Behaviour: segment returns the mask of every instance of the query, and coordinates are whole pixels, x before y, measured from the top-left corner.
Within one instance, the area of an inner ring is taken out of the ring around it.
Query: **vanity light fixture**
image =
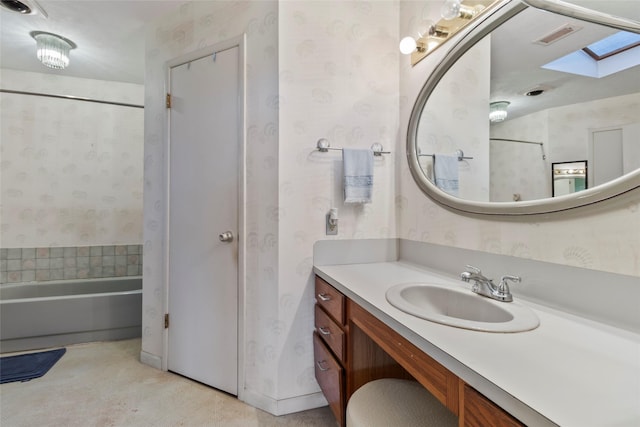
[[[53,69],[65,69],[69,64],[69,51],[77,47],[75,43],[70,40],[56,34],[40,31],[34,31],[29,34],[36,40],[37,45],[36,54],[37,58],[46,66]]]
[[[466,19],[472,19],[478,14],[486,7],[481,4],[474,6],[468,6],[462,3],[461,0],[446,0],[443,5],[441,9],[441,17],[446,20],[452,20],[457,18]]]
[[[493,123],[501,122],[505,120],[507,116],[507,109],[511,102],[505,101],[497,101],[490,103],[490,107],[489,118],[490,122]]]
[[[447,28],[433,24],[431,20],[426,26],[426,31],[422,32],[418,32],[418,40],[410,36],[404,37],[401,41],[399,46],[401,54],[411,54],[414,52],[424,53],[428,50],[434,49],[439,44],[439,40],[446,38],[449,34]]]
[[[399,45],[399,49],[402,54],[410,54],[419,49],[416,41],[417,40],[410,36],[406,36],[408,37],[405,37],[401,40]],[[424,49],[423,46],[422,49]]]
[[[400,51],[404,54],[411,54],[411,64],[415,65],[421,60],[477,18],[502,1],[500,0],[446,0],[442,6],[441,15],[442,18],[436,23],[427,26],[427,31],[418,34],[419,38],[407,37],[403,38],[400,44]]]

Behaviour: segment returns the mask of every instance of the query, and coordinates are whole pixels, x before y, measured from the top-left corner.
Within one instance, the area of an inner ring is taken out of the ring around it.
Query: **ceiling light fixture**
[[[39,60],[46,66],[53,69],[65,69],[69,64],[69,51],[77,47],[75,43],[70,40],[56,34],[39,31],[34,31],[29,34],[36,40],[37,46],[36,55]]]
[[[507,116],[507,108],[511,103],[507,101],[498,101],[490,103],[489,119],[491,123],[501,122],[505,120]]]

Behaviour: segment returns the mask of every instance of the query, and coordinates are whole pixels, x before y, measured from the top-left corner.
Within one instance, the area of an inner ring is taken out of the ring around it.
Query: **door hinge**
[[[164,327],[165,329],[169,328],[169,315],[167,312],[164,316]]]
[[[171,96],[168,92],[166,95],[166,108],[171,108]]]

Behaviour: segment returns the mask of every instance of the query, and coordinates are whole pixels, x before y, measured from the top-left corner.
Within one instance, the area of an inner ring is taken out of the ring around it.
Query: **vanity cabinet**
[[[346,361],[346,327],[345,323],[346,315],[346,300],[345,296],[320,278],[316,276],[315,283],[315,295],[316,299],[315,312],[314,350],[315,364],[315,376],[337,420],[344,426],[346,403],[345,371]]]
[[[382,378],[396,378],[415,379],[453,413],[459,417],[459,427],[484,427],[488,426],[515,427],[524,425],[468,385],[461,379],[358,304],[347,298],[317,275],[315,281],[316,298],[314,343],[315,371],[316,378],[333,412],[341,426],[345,426],[345,410],[349,397],[361,386],[370,381]]]

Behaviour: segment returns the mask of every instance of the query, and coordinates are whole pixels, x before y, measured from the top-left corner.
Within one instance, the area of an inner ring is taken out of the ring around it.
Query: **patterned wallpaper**
[[[1,110],[0,125],[0,148],[1,162],[0,183],[1,210],[0,240],[2,248],[66,247],[111,244],[135,244],[142,241],[142,201],[143,109],[44,97],[2,93],[0,97]],[[1,69],[2,89],[70,95],[137,104],[142,104],[143,89],[141,85],[102,81]]]
[[[415,184],[405,161],[398,161],[397,166],[398,191],[395,196],[399,226],[399,237],[420,241],[525,258],[616,273],[640,276],[640,190],[635,190],[607,202],[566,212],[520,218],[484,217],[458,214],[443,208],[421,193]],[[410,66],[408,59],[400,58],[400,91],[401,95],[399,153],[398,158],[402,160],[408,119],[414,102],[426,76],[444,56],[446,49],[440,49],[414,67]],[[415,27],[417,18],[437,14],[437,3],[401,2],[400,29],[410,29]]]
[[[395,209],[392,202],[395,189],[394,162],[400,155],[395,149],[398,125],[398,2],[286,1],[279,4],[279,90],[280,94],[279,127],[279,207],[281,222],[278,241],[279,253],[279,312],[281,352],[278,374],[282,396],[295,396],[315,389],[312,342],[309,337],[313,327],[313,282],[312,267],[313,245],[315,241],[330,238],[325,235],[325,216],[330,208],[338,208],[339,226],[338,239],[396,237]],[[363,205],[344,204],[342,187],[342,156],[337,150],[323,153],[314,150],[318,138],[327,138],[334,147],[369,148],[373,142],[380,142],[390,154],[375,158],[372,204]]]

